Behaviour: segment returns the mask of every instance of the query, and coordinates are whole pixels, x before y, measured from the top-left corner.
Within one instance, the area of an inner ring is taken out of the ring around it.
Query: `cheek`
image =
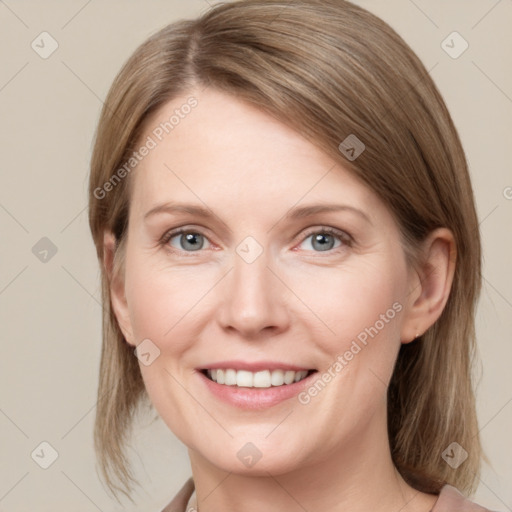
[[[200,322],[201,315],[208,303],[208,291],[215,281],[210,273],[203,271],[201,275],[198,268],[191,267],[165,267],[136,254],[127,262],[126,283],[126,291],[133,332],[138,344],[148,338],[158,347],[160,354],[149,365],[139,364],[146,390],[153,405],[172,431],[182,436],[186,435],[190,412],[190,396],[180,384],[186,377],[182,369],[184,355],[201,335]]]
[[[400,327],[401,323],[403,275],[398,258],[395,265],[387,264],[383,257],[358,261],[341,269],[331,269],[323,276],[316,274],[317,279],[301,280],[301,296],[312,300],[307,304],[316,315],[307,314],[309,330],[318,329],[315,338],[317,346],[324,356],[319,378],[327,382],[327,392],[321,392],[320,402],[328,403],[333,414],[343,414],[346,407],[356,412],[350,421],[358,421],[370,416],[380,406],[386,384],[391,377],[400,344]],[[307,389],[305,400],[315,400],[323,386],[315,384],[315,389]]]
[[[307,315],[311,318],[310,325],[318,325],[325,351],[335,354],[348,347],[351,341],[358,338],[363,341],[369,330],[375,336],[375,327],[380,337],[395,339],[398,331],[398,318],[402,307],[400,303],[402,287],[400,269],[391,265],[387,265],[380,261],[378,265],[370,261],[337,269],[329,268],[300,279],[295,278],[294,290],[310,311]]]
[[[212,274],[193,266],[184,267],[164,267],[140,256],[135,255],[127,265],[126,284],[126,291],[132,328],[138,342],[149,337],[162,350],[178,352],[187,344],[187,338],[181,334],[186,325],[191,338],[190,328],[193,321],[208,302],[207,295],[215,281]]]
[[[310,404],[325,411],[324,422],[336,426],[327,428],[333,440],[338,439],[338,429],[342,427],[347,434],[361,422],[367,421],[382,404],[385,397],[386,385],[391,377],[400,343],[401,313],[403,309],[401,292],[403,281],[400,265],[385,265],[381,259],[377,265],[375,260],[370,264],[363,264],[338,271],[331,269],[323,278],[317,279],[314,287],[311,280],[302,281],[300,296],[312,299],[308,305],[315,315],[307,314],[309,332],[321,325],[314,339],[323,356],[323,366],[318,377],[323,383],[314,382],[299,398],[301,404]],[[343,428],[339,421],[331,422],[331,417],[343,417]],[[353,412],[347,416],[347,411]]]

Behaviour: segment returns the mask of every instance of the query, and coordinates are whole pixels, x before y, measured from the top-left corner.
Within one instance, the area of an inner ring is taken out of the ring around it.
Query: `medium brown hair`
[[[475,310],[481,287],[481,253],[479,229],[464,151],[450,115],[439,92],[419,58],[391,27],[367,11],[344,0],[249,0],[217,5],[196,20],[179,21],[163,28],[138,47],[116,77],[103,107],[96,134],[89,184],[89,222],[101,267],[103,307],[103,339],[95,430],[95,446],[104,479],[117,497],[117,490],[129,496],[134,481],[124,449],[138,405],[148,402],[137,359],[121,333],[111,306],[109,279],[103,264],[103,231],[113,232],[117,242],[113,275],[122,275],[130,202],[130,174],[103,193],[98,193],[137,148],[152,116],[167,102],[198,87],[211,87],[251,103],[301,133],[374,190],[393,214],[401,232],[408,261],[417,265],[420,244],[435,227],[450,228],[455,238],[457,261],[451,292],[441,317],[415,342],[402,344],[388,391],[388,430],[393,461],[405,480],[419,491],[437,493],[446,482],[466,492],[474,492],[480,469],[481,450],[476,417],[472,370],[475,357]],[[454,441],[468,451],[468,459],[456,470],[442,459],[442,452]],[[338,145],[352,133],[366,145],[363,153],[353,162],[341,153]]]

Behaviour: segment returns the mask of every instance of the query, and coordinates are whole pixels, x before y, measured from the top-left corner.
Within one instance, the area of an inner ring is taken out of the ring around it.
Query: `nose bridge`
[[[219,319],[224,328],[233,328],[246,336],[252,336],[264,329],[271,327],[275,330],[281,330],[286,326],[288,314],[284,305],[284,296],[285,290],[267,266],[272,267],[270,253],[252,237],[248,237],[238,245],[233,256],[233,267],[228,278],[219,312]]]
[[[248,304],[253,301],[262,302],[258,299],[270,299],[271,289],[272,287],[270,281],[272,275],[266,266],[270,263],[268,253],[265,251],[254,257],[254,250],[250,249],[245,256],[240,254],[241,250],[239,246],[233,260],[233,288],[232,293],[237,293],[240,299],[246,297]]]

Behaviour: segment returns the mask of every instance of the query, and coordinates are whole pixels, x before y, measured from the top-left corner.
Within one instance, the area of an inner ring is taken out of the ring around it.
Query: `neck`
[[[309,511],[318,510],[364,512],[370,510],[382,512],[430,512],[438,496],[422,493],[409,486],[398,473],[392,462],[386,426],[386,422],[374,417],[365,429],[358,430],[351,439],[347,439],[343,445],[331,450],[322,458],[307,462],[286,472],[267,470],[257,475],[236,473],[219,468],[190,448],[189,453],[196,493],[198,512],[230,511],[258,512],[263,509],[269,512],[276,512],[284,510]]]

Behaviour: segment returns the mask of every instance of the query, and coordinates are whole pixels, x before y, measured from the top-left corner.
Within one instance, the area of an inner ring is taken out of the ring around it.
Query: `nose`
[[[233,260],[233,268],[223,280],[221,292],[221,298],[217,313],[218,321],[223,330],[236,331],[241,337],[254,339],[260,336],[265,336],[271,333],[275,334],[285,331],[290,325],[290,311],[286,304],[286,299],[289,293],[285,285],[276,275],[276,270],[268,268],[274,266],[268,260],[265,250],[256,260],[249,263],[235,252]]]

